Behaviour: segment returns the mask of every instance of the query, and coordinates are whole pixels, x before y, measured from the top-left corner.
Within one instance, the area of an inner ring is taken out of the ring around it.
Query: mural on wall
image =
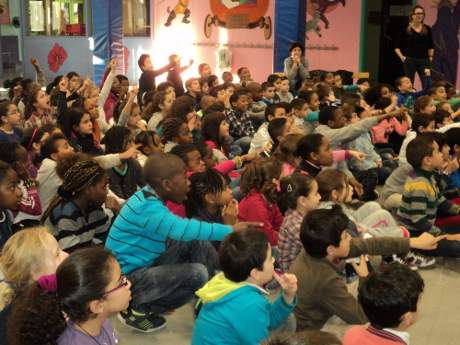
[[[177,16],[179,14],[183,14],[182,23],[189,24],[190,22],[189,18],[191,14],[191,12],[188,8],[189,0],[178,0],[178,1],[173,10],[171,12],[170,7],[171,6],[168,6],[167,11],[169,14],[167,21],[164,25],[167,27],[171,26],[172,22]]]
[[[458,51],[460,46],[458,36],[460,24],[460,0],[454,5],[451,0],[441,0],[438,2],[434,2],[438,11],[437,12],[437,18],[435,23],[432,27],[432,31],[434,46],[434,55],[432,65],[433,73],[433,77],[441,77],[455,85],[457,80],[458,60]]]
[[[9,4],[9,0],[0,0],[0,24],[3,25],[10,25],[10,19]]]
[[[329,27],[329,21],[326,16],[326,14],[336,9],[340,3],[344,8],[346,3],[345,0],[307,0],[307,11],[311,18],[311,19],[307,21],[306,38],[308,41],[308,33],[314,31],[319,37],[323,37],[320,33],[321,27],[318,25],[321,20],[324,24],[326,29],[330,28]]]
[[[62,65],[67,58],[67,53],[65,49],[56,43],[48,55],[48,63],[50,70],[56,73]]]

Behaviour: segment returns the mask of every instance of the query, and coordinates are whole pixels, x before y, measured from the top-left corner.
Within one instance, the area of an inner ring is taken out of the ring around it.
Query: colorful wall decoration
[[[0,25],[9,25],[10,23],[10,19],[9,0],[0,0]]]

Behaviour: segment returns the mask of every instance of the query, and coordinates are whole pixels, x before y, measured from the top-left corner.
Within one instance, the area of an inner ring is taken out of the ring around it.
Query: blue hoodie
[[[426,95],[428,90],[432,83],[431,77],[427,75],[426,80],[426,85],[424,89],[420,91],[407,93],[399,92],[395,95],[397,95],[397,106],[399,107],[404,106],[407,108],[412,110],[414,106],[415,102],[416,99],[421,96]]]
[[[196,294],[201,298],[203,305],[194,326],[191,345],[255,345],[269,336],[269,328],[277,328],[290,315],[297,303],[297,295],[291,305],[284,300],[284,294],[280,295],[274,303],[270,303],[264,295],[265,290],[245,282],[234,282],[227,279],[222,272],[213,278],[201,289]]]

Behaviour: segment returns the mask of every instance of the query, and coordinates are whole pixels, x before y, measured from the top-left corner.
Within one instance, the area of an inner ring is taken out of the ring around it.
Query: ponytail
[[[277,203],[279,198],[277,194],[277,185],[271,181],[279,178],[283,170],[282,163],[274,158],[264,158],[256,162],[252,162],[245,167],[241,179],[241,184],[240,191],[244,198],[249,195],[252,189],[254,189],[263,194],[268,203]]]

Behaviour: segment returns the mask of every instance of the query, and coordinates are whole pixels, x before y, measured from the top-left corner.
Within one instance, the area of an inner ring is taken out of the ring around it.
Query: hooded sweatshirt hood
[[[213,278],[202,288],[196,292],[196,295],[201,298],[201,299],[204,304],[218,301],[229,294],[242,287],[249,286],[244,282],[234,282],[230,280],[225,277],[224,273],[220,273]]]

